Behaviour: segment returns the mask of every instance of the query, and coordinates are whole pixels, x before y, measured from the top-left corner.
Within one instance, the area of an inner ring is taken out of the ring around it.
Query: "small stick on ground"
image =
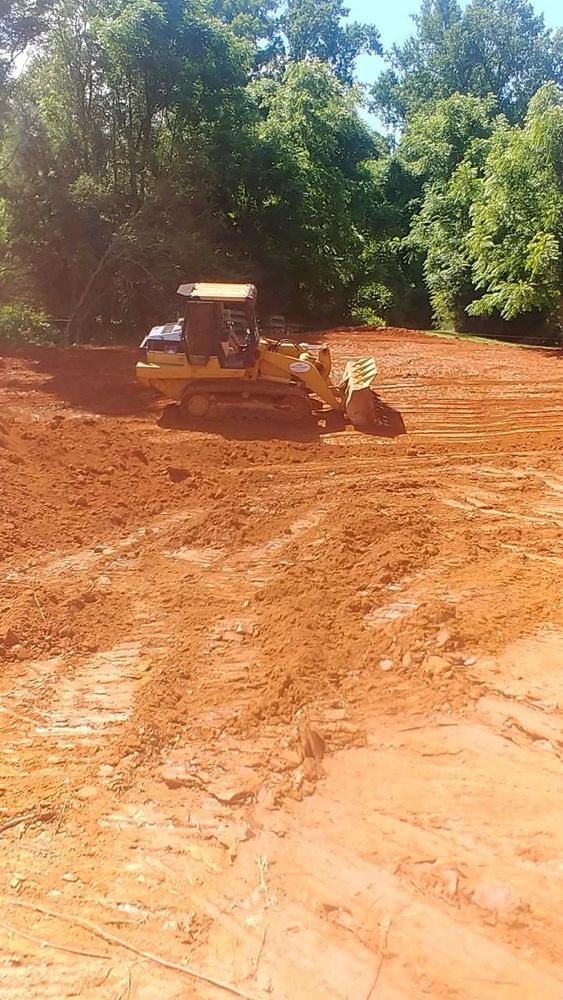
[[[207,975],[188,966],[167,959],[157,954],[140,949],[129,942],[108,932],[102,927],[87,919],[73,915],[55,911],[39,904],[29,902],[4,895],[0,895],[0,902],[9,905],[40,913],[51,918],[58,919],[82,928],[99,937],[103,940],[129,951],[148,961],[160,966],[209,984],[230,994],[239,997],[243,1000],[256,1000],[256,998],[236,986]],[[15,927],[10,929],[15,933],[20,933]],[[107,960],[107,955],[99,956]]]
[[[253,960],[254,970],[254,975],[256,976],[261,955],[265,944],[267,933],[268,925],[265,923],[258,952]]]
[[[268,870],[268,862],[266,856],[257,856],[255,860],[258,868],[260,886],[264,896],[267,907],[270,905],[268,887],[265,879],[265,875]]]
[[[65,782],[66,786],[66,792],[62,807],[58,817],[57,821],[53,830],[50,838],[51,840],[55,837],[59,830],[67,808],[70,795],[70,783],[68,777]]]
[[[47,626],[47,620],[43,610],[39,602],[37,595],[35,591],[33,591],[33,598],[42,618],[44,625]]]
[[[106,961],[111,957],[109,955],[72,947],[52,942],[15,927],[0,919],[0,926],[7,930],[10,934],[20,936],[38,945],[43,948],[49,948],[84,957],[94,958]],[[124,985],[122,986],[118,1000],[128,1000],[131,990],[131,972],[130,967],[123,958],[121,960],[125,966],[127,978]],[[97,985],[102,985],[107,979],[111,971],[111,967],[104,977]]]
[[[383,962],[388,936],[392,923],[392,918],[386,917],[381,924],[380,937],[376,961],[376,968],[373,981],[365,1000],[371,1000],[377,985]]]
[[[128,964],[123,958],[122,960],[126,969],[126,975],[127,977],[124,985],[119,994],[117,1000],[129,1000],[131,994],[132,984],[131,968]]]
[[[47,808],[43,811],[35,811],[25,814],[21,814],[10,818],[0,825],[0,833],[1,833],[22,823],[34,821],[45,821],[53,818],[54,812],[53,808]]]
[[[80,956],[100,959],[106,961],[111,957],[106,953],[100,953],[81,949],[70,946],[54,943],[40,937],[34,935],[22,929],[15,927],[0,919],[0,925],[11,934],[20,936],[44,948],[49,948]]]

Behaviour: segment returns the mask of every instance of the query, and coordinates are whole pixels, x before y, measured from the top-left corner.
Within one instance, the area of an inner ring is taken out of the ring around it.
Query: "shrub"
[[[15,343],[21,342],[37,345],[47,345],[55,343],[61,339],[61,334],[56,328],[47,314],[27,303],[21,302],[13,302],[0,307],[0,338]]]
[[[385,320],[374,311],[367,306],[354,308],[351,313],[351,317],[354,323],[358,325],[374,327],[384,327],[386,324]]]

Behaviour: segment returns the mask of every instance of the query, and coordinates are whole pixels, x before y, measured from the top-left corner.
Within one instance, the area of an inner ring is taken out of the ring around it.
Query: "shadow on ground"
[[[374,406],[375,416],[375,420],[372,428],[368,428],[365,432],[373,436],[389,438],[394,438],[406,434],[406,429],[402,415],[399,411],[390,406],[375,393],[375,400]]]
[[[554,360],[563,361],[563,345],[562,347],[542,348],[538,348],[537,352]]]
[[[154,407],[154,395],[135,380],[136,351],[129,348],[109,347],[98,348],[84,347],[62,349],[58,348],[5,345],[0,345],[0,354],[5,358],[25,360],[36,374],[45,376],[44,381],[31,382],[14,378],[9,383],[19,391],[37,389],[74,408],[102,415],[139,415],[149,413]]]
[[[343,414],[333,411],[324,411],[320,414],[312,415],[311,420],[304,423],[295,423],[279,414],[242,415],[234,406],[228,414],[226,406],[220,417],[213,419],[196,419],[186,414],[178,404],[172,403],[165,407],[158,422],[161,428],[199,431],[234,440],[283,440],[308,443],[321,440],[321,434],[344,432],[350,428]],[[363,434],[376,437],[394,438],[407,432],[401,413],[388,405],[375,394],[374,406],[375,418],[373,425],[361,430]]]
[[[313,418],[305,424],[296,424],[278,414],[270,416],[262,414],[258,415],[241,414],[234,406],[230,414],[225,413],[215,419],[196,419],[186,414],[178,404],[172,403],[165,407],[158,421],[159,426],[166,429],[175,429],[203,432],[207,435],[214,435],[230,440],[250,441],[255,440],[277,440],[309,443],[320,440],[320,432],[318,422]]]

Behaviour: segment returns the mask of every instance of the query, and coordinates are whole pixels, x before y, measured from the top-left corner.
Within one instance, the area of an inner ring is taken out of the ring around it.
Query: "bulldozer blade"
[[[371,385],[375,377],[377,370],[374,358],[369,357],[347,362],[343,377],[343,392],[346,414],[354,426],[360,427],[372,424],[375,418],[374,401]]]

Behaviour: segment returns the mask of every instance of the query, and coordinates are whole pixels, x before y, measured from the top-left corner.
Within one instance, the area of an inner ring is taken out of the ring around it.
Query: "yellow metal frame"
[[[302,351],[293,343],[278,345],[278,350],[272,350],[269,343],[260,341],[256,361],[252,368],[242,369],[223,368],[214,356],[203,366],[192,366],[185,354],[170,354],[147,351],[147,362],[138,362],[136,372],[138,378],[171,399],[181,400],[185,390],[191,382],[215,379],[243,382],[254,381],[258,379],[289,384],[291,380],[300,380],[309,392],[313,393],[334,410],[344,411],[344,404],[341,394],[328,378],[331,364],[329,348],[323,348],[323,356],[318,360],[306,351]],[[282,349],[287,346],[287,353]]]
[[[314,357],[306,352],[302,352],[297,358],[280,352],[266,349],[261,351],[259,363],[259,375],[268,378],[276,378],[288,382],[292,379],[298,379],[304,384],[308,391],[313,393],[334,410],[343,410],[342,398],[337,394],[337,390],[318,368]],[[307,371],[299,371],[291,370],[297,360],[303,366],[308,365]]]

